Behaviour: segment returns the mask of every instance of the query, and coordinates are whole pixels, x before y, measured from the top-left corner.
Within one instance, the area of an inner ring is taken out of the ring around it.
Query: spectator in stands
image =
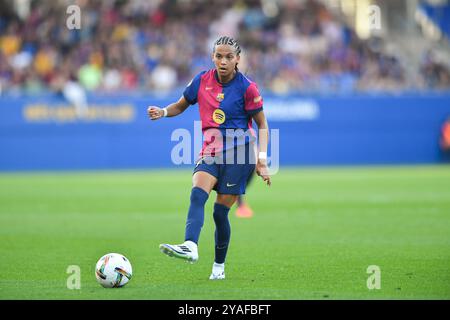
[[[434,88],[437,89],[449,89],[450,85],[450,71],[449,67],[440,62],[435,53],[430,49],[425,55],[421,67],[421,72],[423,76],[426,89],[430,89]]]

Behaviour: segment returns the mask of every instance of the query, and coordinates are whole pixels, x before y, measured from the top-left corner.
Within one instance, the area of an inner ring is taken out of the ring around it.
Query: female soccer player
[[[256,84],[245,77],[237,68],[240,58],[241,48],[233,38],[222,36],[214,44],[212,58],[215,68],[198,74],[188,85],[180,99],[162,109],[155,106],[148,107],[148,114],[151,120],[177,116],[183,112],[191,105],[198,103],[204,141],[202,149],[194,170],[190,202],[185,230],[185,242],[179,245],[161,244],[160,249],[164,254],[186,260],[192,263],[198,261],[198,243],[201,229],[204,222],[204,207],[211,191],[215,189],[217,193],[213,215],[216,227],[215,234],[215,259],[210,280],[225,279],[225,260],[230,239],[230,224],[228,218],[228,212],[237,199],[238,195],[245,194],[246,184],[249,177],[255,170],[256,162],[256,173],[270,186],[271,182],[267,166],[268,126],[263,110],[263,101]],[[252,119],[254,119],[259,129],[259,150],[257,162],[254,142],[256,138],[252,126]]]

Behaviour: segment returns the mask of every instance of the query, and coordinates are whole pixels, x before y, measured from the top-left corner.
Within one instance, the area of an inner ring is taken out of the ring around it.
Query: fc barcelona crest
[[[218,93],[217,98],[216,96],[216,100],[220,102],[224,100],[224,93]]]

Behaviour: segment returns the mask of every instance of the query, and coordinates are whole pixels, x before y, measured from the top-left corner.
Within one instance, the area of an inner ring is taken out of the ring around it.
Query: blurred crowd
[[[189,0],[83,0],[75,1],[81,10],[81,29],[69,30],[66,24],[68,16],[65,9],[74,1],[32,1],[28,12],[21,17],[4,4],[0,16],[0,92],[24,92],[32,94],[47,91],[63,91],[68,84],[77,85],[88,91],[105,92],[135,91],[140,92],[167,92],[184,87],[197,72],[214,67],[211,61],[212,45],[217,37],[225,34],[235,37],[240,43],[243,50],[239,68],[266,90],[278,93],[300,92],[304,93],[355,92],[450,89],[450,73],[447,67],[435,61],[431,54],[425,56],[420,67],[422,79],[411,84],[398,57],[383,53],[381,39],[360,40],[352,29],[318,2],[313,0],[302,2],[285,0],[280,7],[270,1],[258,0],[241,1],[227,0],[213,1]]]

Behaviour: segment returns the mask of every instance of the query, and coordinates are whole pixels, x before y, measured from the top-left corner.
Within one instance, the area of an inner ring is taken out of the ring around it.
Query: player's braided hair
[[[241,51],[241,49],[238,43],[234,38],[226,36],[223,36],[221,37],[215,41],[213,51],[214,51],[216,46],[221,45],[228,45],[232,46],[235,50],[236,55],[240,55]],[[236,63],[235,70],[238,71],[238,68]]]
[[[241,52],[241,49],[237,41],[231,37],[225,36],[223,36],[221,37],[215,41],[214,45],[214,49],[217,45],[229,45],[235,48],[236,53],[238,56]]]

